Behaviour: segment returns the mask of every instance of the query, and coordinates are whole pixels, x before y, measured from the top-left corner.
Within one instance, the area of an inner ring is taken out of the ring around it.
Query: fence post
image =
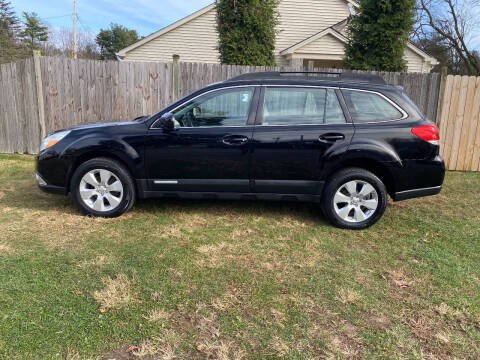
[[[179,64],[180,56],[178,55],[173,55],[173,93],[174,101],[178,100],[179,98],[179,74],[180,76],[179,68]]]
[[[36,89],[38,108],[39,121],[41,130],[41,140],[46,137],[47,133],[46,132],[45,113],[44,108],[43,85],[42,80],[41,67],[40,60],[41,54],[39,50],[34,50],[33,54]]]
[[[441,73],[440,88],[437,106],[437,114],[436,121],[437,127],[439,127],[440,129],[441,124],[443,104],[445,91],[446,83],[448,72],[447,66],[443,66],[441,69]]]

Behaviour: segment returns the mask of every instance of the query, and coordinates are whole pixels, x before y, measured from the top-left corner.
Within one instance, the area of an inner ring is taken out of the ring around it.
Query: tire
[[[121,215],[131,209],[134,204],[136,199],[136,195],[134,182],[128,170],[120,162],[107,158],[95,158],[81,164],[73,174],[71,182],[71,189],[72,195],[78,207],[84,213],[96,217],[113,218]]]
[[[321,202],[323,212],[325,216],[333,225],[344,229],[359,230],[367,228],[376,223],[384,214],[387,204],[387,192],[384,184],[377,176],[366,170],[358,168],[348,168],[334,174],[329,179],[326,185]]]

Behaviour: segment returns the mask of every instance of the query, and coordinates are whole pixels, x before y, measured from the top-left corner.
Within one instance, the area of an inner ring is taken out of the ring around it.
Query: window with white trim
[[[342,90],[342,93],[353,117],[355,122],[378,122],[392,120],[401,119],[403,115],[395,106],[383,97],[378,94],[373,92],[350,90]]]
[[[263,126],[270,126],[295,125],[317,125],[328,123],[346,123],[346,119],[334,89],[290,87],[266,87],[263,108]]]
[[[218,127],[245,126],[247,123],[254,92],[254,87],[239,87],[235,88],[223,89],[210,92],[188,102],[173,112],[178,127]]]

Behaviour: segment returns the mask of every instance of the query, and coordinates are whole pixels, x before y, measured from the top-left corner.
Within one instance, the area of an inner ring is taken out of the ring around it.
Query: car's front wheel
[[[322,200],[322,208],[323,212],[330,222],[341,228],[358,230],[367,228],[374,224],[381,218],[385,211],[387,204],[387,194],[384,183],[375,175],[367,170],[356,168],[348,168],[337,173],[332,176],[326,185]]]
[[[127,211],[134,205],[135,199],[135,187],[132,179],[128,171],[123,165],[116,161],[108,158],[95,158],[84,163],[79,166],[72,177],[71,190],[74,199],[79,207],[84,213],[98,217],[112,218],[120,216]]]

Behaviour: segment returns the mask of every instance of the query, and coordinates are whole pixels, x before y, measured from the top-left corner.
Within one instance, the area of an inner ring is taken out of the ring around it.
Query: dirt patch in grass
[[[142,316],[150,322],[158,322],[170,319],[171,314],[167,311],[162,309],[152,309],[154,310],[150,310],[146,316]]]
[[[182,340],[178,333],[171,330],[167,330],[162,333],[162,336],[152,338],[144,341],[140,344],[136,350],[132,351],[132,355],[143,360],[156,359],[168,360],[171,359],[178,359],[177,352]]]
[[[239,252],[245,251],[246,244],[241,242],[233,243],[221,242],[216,244],[204,245],[197,247],[196,250],[202,255],[200,259],[197,260],[197,265],[203,267],[212,268],[218,268],[222,266],[229,262],[236,262],[243,263],[246,257]]]
[[[247,229],[243,229],[237,231],[229,241],[222,241],[217,243],[198,246],[196,249],[199,255],[195,262],[199,267],[212,269],[216,269],[233,264],[243,266],[245,270],[255,274],[264,274],[268,272],[276,273],[280,277],[289,273],[293,267],[298,268],[313,268],[323,257],[316,252],[300,251],[291,251],[287,257],[286,252],[291,247],[290,243],[277,240],[269,236],[269,234]],[[249,233],[249,236],[239,235],[245,233]]]
[[[131,280],[124,274],[119,274],[113,279],[109,277],[101,280],[105,287],[102,289],[94,292],[93,295],[95,299],[103,309],[118,309],[134,300],[131,285]]]
[[[407,288],[412,285],[413,282],[406,276],[402,270],[398,269],[399,270],[392,270],[388,271],[389,278],[392,283],[397,287],[402,289]]]
[[[338,358],[334,355],[339,355],[348,359],[361,359],[361,352],[362,348],[357,341],[357,340],[345,334],[338,334],[340,335],[335,335],[330,339],[329,348],[334,358]]]
[[[4,244],[0,243],[0,256],[6,256],[13,253],[13,249],[10,245],[6,244]]]
[[[137,356],[137,352],[142,351],[142,354],[146,352],[146,348],[140,350],[139,346],[131,345],[122,345],[119,349],[107,354],[103,355],[100,360],[156,360],[159,358],[155,358],[149,355]]]
[[[7,224],[3,224],[3,233],[8,237],[14,238],[21,236],[28,237],[32,236],[32,229],[35,229],[35,240],[39,243],[43,244],[52,249],[82,248],[86,238],[95,234],[102,234],[98,236],[114,239],[117,235],[114,229],[106,233],[101,230],[102,225],[108,223],[106,219],[90,218],[82,215],[53,209],[48,211],[27,209],[22,209],[11,207],[6,207],[0,210],[0,215],[8,213],[16,215],[15,219]]]
[[[357,293],[357,292],[350,288],[342,288],[338,293],[336,297],[336,300],[340,302],[341,304],[346,305],[352,305],[360,299],[360,294]]]
[[[99,255],[93,259],[83,261],[77,265],[81,269],[90,268],[88,267],[102,268],[106,265],[110,263],[111,263],[111,261],[107,256],[103,255]]]
[[[272,339],[271,346],[272,348],[275,352],[277,356],[283,357],[287,355],[290,351],[289,347],[280,337],[276,336]]]
[[[105,219],[88,217],[81,214],[69,197],[58,196],[42,193],[31,180],[17,179],[15,183],[15,192],[8,187],[2,190],[2,196],[0,200],[0,218],[8,217],[9,221],[3,223],[1,234],[9,238],[33,238],[37,244],[45,245],[52,249],[72,249],[81,250],[84,246],[86,240],[93,237],[115,241],[121,240],[122,236],[115,227],[109,225],[128,220],[133,214],[129,213],[120,219]],[[108,225],[108,231],[104,230]]]
[[[373,324],[374,326],[384,330],[389,329],[392,323],[392,319],[382,314],[373,314],[375,315],[371,315],[368,319],[368,323]]]
[[[230,309],[236,308],[244,301],[247,296],[245,290],[238,288],[233,287],[229,287],[225,293],[221,296],[216,298],[211,301],[210,305],[214,311],[220,312],[224,312]],[[203,306],[206,307],[206,305]]]
[[[433,319],[423,315],[419,315],[408,319],[407,322],[413,336],[415,337],[426,354],[430,354],[441,359],[447,359],[451,358],[451,352],[450,335],[448,329],[433,320]]]
[[[164,331],[161,336],[156,337],[143,341],[132,354],[141,359],[192,359],[201,358],[225,360],[236,359],[243,359],[246,353],[235,346],[233,342],[229,342],[221,338],[219,327],[216,314],[207,311],[208,314],[201,314],[197,311],[193,312],[186,311],[182,308],[172,312],[156,311],[151,312],[148,317],[149,321],[157,321],[158,317],[163,318],[168,317],[172,327]],[[193,343],[191,349],[179,346],[186,340],[185,337],[191,337],[195,334]]]

